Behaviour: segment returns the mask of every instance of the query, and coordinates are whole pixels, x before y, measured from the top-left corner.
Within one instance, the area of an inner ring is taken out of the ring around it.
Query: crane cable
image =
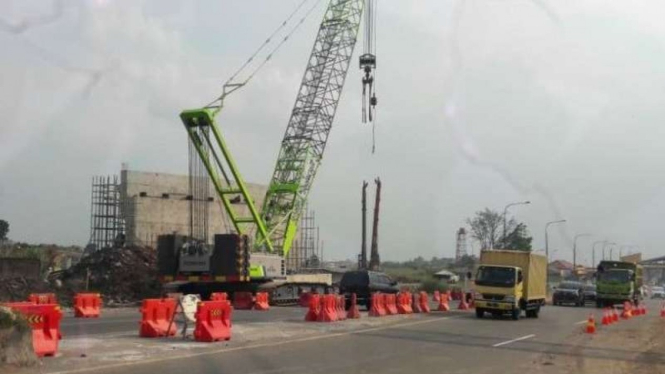
[[[233,83],[234,79],[253,62],[256,57],[266,46],[272,42],[274,37],[279,33],[309,0],[302,0],[294,10],[273,32],[259,47],[237,71],[231,75],[223,85],[224,89],[223,94],[206,106],[209,107],[215,103],[220,101],[220,106],[226,95],[247,84],[266,64],[272,57],[290,38],[300,27],[316,8],[320,4],[322,0],[318,0],[304,15],[299,21],[269,53],[266,57],[249,75],[246,79],[239,83]]]

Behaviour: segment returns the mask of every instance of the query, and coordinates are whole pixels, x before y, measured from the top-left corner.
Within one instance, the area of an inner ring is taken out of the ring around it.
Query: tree
[[[499,242],[503,232],[503,215],[488,208],[485,208],[485,210],[476,212],[475,218],[466,219],[471,228],[471,236],[481,244],[481,249],[494,249]],[[516,226],[516,221],[512,218],[506,222],[506,231],[508,232],[513,231]]]
[[[505,240],[501,240],[501,247],[514,250],[528,251],[532,251],[532,237],[528,236],[528,231],[526,225],[523,223],[518,223],[515,227],[508,235],[507,233]]]
[[[7,239],[7,235],[9,231],[9,224],[7,221],[0,219],[0,240],[5,240]]]

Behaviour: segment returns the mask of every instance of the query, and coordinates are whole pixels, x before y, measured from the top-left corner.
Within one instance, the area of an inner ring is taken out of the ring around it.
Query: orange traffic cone
[[[603,313],[602,322],[601,320],[602,325],[606,326],[610,324],[611,322],[611,320],[608,315],[608,311],[606,307],[604,310],[603,308]]]
[[[587,323],[586,328],[586,333],[591,334],[595,333],[596,329],[595,320],[593,313],[590,313]]]
[[[635,304],[636,303],[631,302],[631,310],[633,311],[633,315],[638,316],[642,315],[641,314],[641,308]]]
[[[622,319],[630,319],[632,316],[630,303],[626,301],[625,303],[624,301],[624,306],[623,310],[622,315],[621,314]]]
[[[661,318],[665,318],[665,304],[664,302],[661,306],[660,316]]]
[[[466,295],[462,294],[462,299],[461,299],[459,304],[458,305],[458,310],[468,310],[469,308],[469,306],[466,300]]]
[[[619,314],[615,305],[614,307],[613,305],[612,310],[612,317],[613,323],[615,323],[619,321]]]
[[[642,308],[642,315],[646,315],[647,313],[647,309],[645,304],[641,304]]]

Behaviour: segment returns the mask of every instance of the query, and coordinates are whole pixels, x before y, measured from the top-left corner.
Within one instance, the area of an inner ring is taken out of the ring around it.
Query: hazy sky
[[[362,181],[380,176],[384,183],[379,245],[383,260],[454,255],[455,231],[476,211],[488,207],[501,211],[511,201],[530,200],[533,204],[510,209],[531,230],[536,248],[544,248],[544,223],[565,217],[567,224],[550,228],[550,250],[554,257],[572,259],[572,237],[577,233],[591,233],[593,237],[579,239],[580,261],[590,262],[590,243],[607,238],[621,245],[638,245],[646,257],[665,255],[662,217],[665,210],[665,174],[661,165],[665,152],[665,42],[664,3],[660,1],[578,0],[378,0],[377,73],[378,117],[376,154],[371,154],[371,127],[361,124],[361,75],[357,67],[358,43],[329,142],[311,196],[328,259],[355,258],[360,246],[360,189]],[[221,84],[302,0],[167,1],[79,1],[9,0],[0,3],[0,213],[11,225],[10,238],[21,241],[84,245],[89,237],[90,183],[92,175],[119,173],[121,162],[128,162],[131,169],[175,173],[187,172],[187,141],[178,114],[182,109],[204,105],[221,92]],[[229,98],[219,119],[246,180],[267,184],[324,7],[323,3],[250,85]]]

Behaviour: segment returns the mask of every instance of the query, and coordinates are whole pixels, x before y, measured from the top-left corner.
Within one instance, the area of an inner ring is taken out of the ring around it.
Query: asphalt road
[[[103,310],[99,318],[86,319],[82,318],[74,318],[72,312],[66,312],[61,323],[61,330],[64,337],[73,337],[103,335],[122,333],[128,333],[135,331],[138,335],[139,323],[141,316],[138,306],[134,308],[109,309]],[[268,311],[238,310],[234,310],[233,315],[233,321],[245,323],[275,321],[298,320],[302,320],[306,312],[306,309],[295,307],[273,307]]]
[[[462,373],[532,372],[535,354],[543,353],[575,355],[567,341],[572,335],[579,334],[590,312],[600,313],[595,308],[561,307],[548,306],[542,311],[539,319],[522,319],[517,321],[487,317],[479,321],[472,312],[436,313],[388,325],[344,332],[242,345],[219,345],[204,351],[177,358],[161,357],[142,362],[121,363],[105,368],[95,368],[95,374],[114,373],[125,371],[141,374],[151,374],[158,370],[160,374],[203,373],[310,373],[314,372],[337,373],[429,373],[433,372]],[[279,314],[285,319],[302,318],[303,310],[296,308],[273,308],[268,314],[252,311],[236,314],[238,322],[242,317],[251,320],[270,317],[269,313]],[[597,352],[598,355],[617,355],[621,352]],[[644,323],[645,319],[634,319],[626,323]],[[650,304],[651,313],[655,313],[657,303]]]

